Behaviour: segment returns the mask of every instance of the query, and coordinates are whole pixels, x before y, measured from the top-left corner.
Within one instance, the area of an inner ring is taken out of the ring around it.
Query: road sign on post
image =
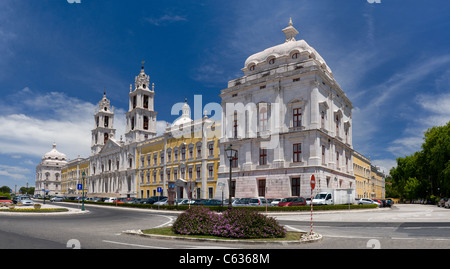
[[[316,181],[315,182],[315,177],[313,174],[311,177],[311,188],[312,190],[315,189]]]
[[[311,228],[310,235],[314,234],[313,233],[313,191],[315,188],[316,182],[315,177],[313,174],[311,177],[311,183],[310,181],[311,187],[311,198],[310,202],[311,208]]]

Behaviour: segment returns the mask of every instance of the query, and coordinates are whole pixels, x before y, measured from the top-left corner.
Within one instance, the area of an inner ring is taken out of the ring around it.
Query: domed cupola
[[[66,155],[56,150],[56,143],[53,144],[53,149],[49,152],[45,154],[42,158],[43,161],[49,160],[54,161],[61,161],[65,162],[66,160]]]
[[[187,102],[187,98],[185,98],[185,102],[182,107],[181,109],[182,111],[182,115],[177,119],[176,119],[172,125],[173,126],[175,126],[185,124],[190,124],[192,121],[191,116],[191,112],[190,107]]]
[[[331,70],[327,65],[323,58],[318,54],[316,50],[309,45],[305,40],[296,40],[296,35],[300,33],[298,31],[293,25],[291,18],[288,26],[282,30],[285,35],[285,42],[281,44],[268,48],[263,51],[259,52],[248,57],[242,70],[247,75],[275,68],[281,65],[299,63],[311,59],[317,61],[319,66],[328,72],[332,76]]]

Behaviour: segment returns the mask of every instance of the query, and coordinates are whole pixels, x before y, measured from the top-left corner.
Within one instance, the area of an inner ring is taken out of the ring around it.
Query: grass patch
[[[154,235],[172,236],[179,237],[188,238],[211,239],[231,240],[230,241],[236,240],[259,241],[298,241],[302,235],[307,233],[295,232],[288,232],[286,233],[286,237],[282,238],[274,238],[252,239],[235,239],[215,236],[205,235],[184,235],[176,234],[173,232],[171,227],[165,227],[161,228],[158,228],[142,230],[143,234]]]
[[[65,212],[69,211],[68,209],[64,208],[60,208],[42,209],[38,209],[30,208],[28,209],[23,208],[19,209],[0,209],[1,212],[15,212],[38,213],[46,213],[61,212]]]

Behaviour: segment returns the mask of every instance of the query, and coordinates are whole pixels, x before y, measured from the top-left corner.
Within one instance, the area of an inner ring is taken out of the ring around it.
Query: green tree
[[[7,186],[4,186],[0,187],[0,193],[10,193],[10,188]]]
[[[424,142],[422,145],[422,150],[415,153],[409,156],[401,157],[397,158],[397,167],[391,169],[390,174],[392,178],[392,191],[397,192],[401,198],[415,199],[420,198],[428,198],[432,196],[450,196],[450,121],[444,126],[433,127],[427,130],[424,134]]]

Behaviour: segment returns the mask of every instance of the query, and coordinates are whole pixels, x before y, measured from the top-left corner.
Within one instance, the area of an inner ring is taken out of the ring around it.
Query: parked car
[[[312,204],[311,203],[311,198],[309,197],[304,199],[306,200],[306,203],[308,205]]]
[[[450,208],[450,199],[449,199],[445,202],[444,207],[445,208]]]
[[[252,206],[266,206],[267,204],[267,202],[265,198],[258,197],[256,198],[250,198],[249,205]]]
[[[387,207],[391,207],[394,203],[395,202],[391,199],[386,199],[386,205]]]
[[[213,199],[207,199],[203,200],[198,200],[193,204],[196,205],[213,206],[219,206],[223,203],[222,202],[221,200]]]
[[[302,206],[307,204],[306,201],[306,199],[302,197],[290,197],[288,198],[283,198],[278,204],[278,206],[282,207],[283,206]]]
[[[53,197],[49,200],[52,202],[61,202],[65,199],[63,197],[55,196],[57,197]]]
[[[377,204],[379,206],[380,204],[374,200],[367,198],[362,198],[358,201],[358,205],[362,205],[366,204],[370,205],[371,204]]]
[[[165,198],[161,200],[153,203],[155,205],[168,205],[168,198]]]
[[[110,197],[104,200],[105,203],[112,203],[118,200],[117,199],[116,197]]]
[[[277,199],[273,199],[271,202],[271,205],[274,206],[278,206],[278,203],[283,199],[281,198],[275,198]]]
[[[234,202],[233,201],[232,206],[251,206],[249,205],[250,201],[250,198],[236,198]]]
[[[2,196],[0,198],[0,204],[3,203],[9,204],[13,204],[13,203],[12,199],[11,201],[8,197]]]
[[[189,201],[190,200],[185,198],[181,198],[174,201],[175,206],[176,205],[188,205]]]
[[[446,202],[448,201],[448,198],[442,198],[438,201],[437,206],[440,207],[444,207]]]

